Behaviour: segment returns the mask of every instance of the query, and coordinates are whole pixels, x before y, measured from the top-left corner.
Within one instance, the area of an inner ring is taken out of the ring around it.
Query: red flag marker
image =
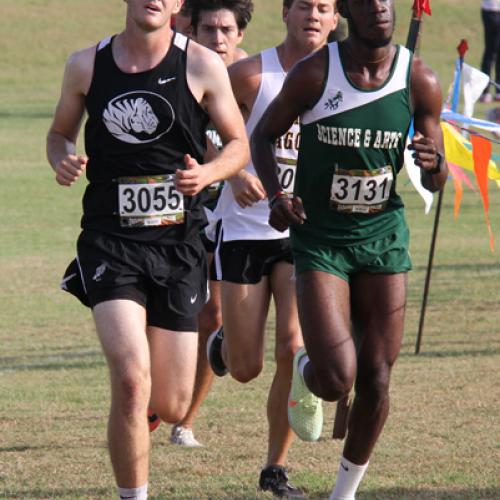
[[[468,43],[466,39],[462,39],[457,47],[457,50],[461,59],[463,60],[465,56],[465,55],[469,48]]]
[[[430,0],[414,0],[414,3],[412,8],[415,13],[418,17],[421,17],[424,12],[429,15],[431,15],[430,2]]]

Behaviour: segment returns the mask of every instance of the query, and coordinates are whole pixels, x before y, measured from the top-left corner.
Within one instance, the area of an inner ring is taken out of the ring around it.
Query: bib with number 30
[[[332,182],[330,200],[331,207],[340,212],[349,213],[354,213],[373,214],[384,210],[388,202],[393,181],[393,171],[391,166],[387,166],[373,170],[349,170],[336,168]]]
[[[277,157],[278,169],[278,176],[282,191],[288,195],[292,197],[294,188],[296,171],[297,161],[296,159],[289,158],[285,158]]]
[[[157,176],[131,177],[123,177],[118,179],[118,213],[120,217],[120,226],[125,227],[150,227],[175,224],[180,224],[184,222],[184,196],[176,190],[173,175],[159,175]]]

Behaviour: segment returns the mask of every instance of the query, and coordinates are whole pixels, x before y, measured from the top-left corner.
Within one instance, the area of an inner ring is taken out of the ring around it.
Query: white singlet
[[[268,224],[269,211],[267,198],[258,202],[247,208],[241,208],[235,200],[230,183],[226,181],[216,208],[216,216],[222,219],[223,241],[242,240],[266,240],[281,239],[289,237],[289,232],[278,232]],[[250,137],[256,125],[268,106],[281,90],[286,74],[279,60],[276,48],[270,48],[260,53],[262,67],[260,87],[254,104],[246,125],[247,135]],[[297,120],[284,136],[277,140],[275,152],[280,169],[279,173],[280,181],[284,190],[291,193],[293,190],[300,137],[300,128]],[[251,161],[244,169],[252,175],[257,176],[253,163]]]

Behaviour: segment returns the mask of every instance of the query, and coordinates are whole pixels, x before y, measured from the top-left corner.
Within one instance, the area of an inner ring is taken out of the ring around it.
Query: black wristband
[[[437,166],[432,169],[427,170],[428,173],[432,175],[438,174],[441,172],[443,163],[444,163],[444,156],[440,152],[436,152],[437,160]]]

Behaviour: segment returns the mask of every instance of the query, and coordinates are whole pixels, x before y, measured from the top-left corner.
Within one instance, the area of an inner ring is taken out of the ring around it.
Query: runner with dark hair
[[[246,53],[237,46],[242,42],[245,28],[250,20],[253,9],[252,0],[186,0],[184,6],[191,15],[192,26],[191,33],[197,42],[217,52],[227,66],[245,57]],[[210,298],[199,314],[199,329],[198,358],[195,383],[191,405],[183,419],[173,426],[170,439],[173,443],[192,447],[201,446],[193,432],[193,425],[200,408],[210,389],[214,375],[208,363],[206,352],[207,339],[211,333],[218,330],[222,324],[220,284],[212,274],[210,281]],[[219,182],[209,187],[209,199],[205,206],[209,225],[201,236],[208,254],[209,268],[212,264],[218,220],[217,216],[214,212],[223,184]],[[215,127],[210,124],[207,131],[207,135],[212,144],[218,149],[222,146],[221,139]]]

